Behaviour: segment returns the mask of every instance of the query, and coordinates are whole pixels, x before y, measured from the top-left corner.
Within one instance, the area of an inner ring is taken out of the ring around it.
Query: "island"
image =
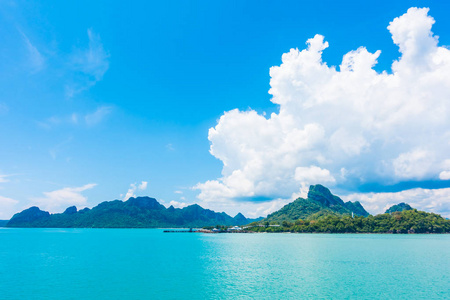
[[[269,215],[263,220],[249,224],[242,229],[246,232],[278,232],[313,233],[450,233],[450,221],[437,214],[417,210],[405,203],[400,203],[389,208],[385,213],[374,216],[368,214],[359,202],[345,202],[330,192],[326,187],[320,185],[310,186],[307,199],[300,198]]]

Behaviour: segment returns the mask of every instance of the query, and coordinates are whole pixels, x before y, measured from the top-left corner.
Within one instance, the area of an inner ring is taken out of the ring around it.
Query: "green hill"
[[[243,225],[262,219],[247,219],[240,213],[233,218],[225,213],[218,213],[211,210],[205,209],[196,204],[188,206],[182,209],[172,207],[166,208],[153,198],[147,197],[138,197],[123,201],[117,200],[101,203],[92,209],[86,208],[78,211],[75,206],[67,208],[64,213],[56,214],[51,214],[41,210],[37,207],[32,207],[14,215],[6,225],[8,227],[41,227],[64,228],[138,228],[199,227],[221,225]]]
[[[322,216],[329,215],[346,215],[351,216],[352,212],[356,216],[360,216],[367,217],[369,214],[359,202],[346,202],[331,193],[329,189],[321,185],[310,185],[307,199],[299,198],[293,202],[284,206],[283,208],[267,216],[267,218],[261,221],[266,222],[277,222],[288,221],[292,222],[299,219],[316,219]]]
[[[450,233],[450,221],[437,214],[420,211],[414,209],[406,203],[401,203],[390,208],[385,213],[374,216],[368,214],[359,202],[344,202],[338,197],[334,195],[326,188],[320,185],[310,186],[307,199],[300,198],[269,215],[265,220],[251,224],[246,230],[252,232],[309,232],[332,233]]]
[[[396,205],[391,206],[389,209],[387,209],[385,213],[401,212],[402,211],[409,210],[413,210],[413,208],[408,204],[403,202]]]
[[[437,214],[420,211],[413,209],[399,212],[394,212],[391,214],[380,214],[375,216],[361,217],[363,216],[354,217],[338,215],[328,215],[319,217],[313,220],[305,220],[299,219],[294,222],[283,221],[277,227],[271,226],[256,226],[246,229],[251,232],[266,232],[329,233],[430,233],[450,233],[450,221]]]

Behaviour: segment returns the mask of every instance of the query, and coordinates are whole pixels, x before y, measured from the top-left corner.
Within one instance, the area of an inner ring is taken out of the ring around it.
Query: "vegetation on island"
[[[324,233],[450,233],[450,220],[445,219],[439,215],[433,213],[429,213],[413,209],[398,212],[388,213],[365,217],[359,216],[352,217],[350,216],[328,215],[306,220],[298,219],[293,222],[287,221],[282,221],[279,227],[269,226],[275,222],[261,221],[249,225],[253,225],[245,230],[252,232],[273,232]]]
[[[344,202],[338,197],[334,195],[326,188],[320,185],[310,186],[307,199],[300,198],[271,214],[266,218],[258,222],[251,223],[245,230],[252,232],[309,232],[332,233],[445,233],[450,232],[450,221],[436,214],[419,211],[404,203],[397,204],[388,209],[386,213],[373,216],[368,214],[359,202]]]

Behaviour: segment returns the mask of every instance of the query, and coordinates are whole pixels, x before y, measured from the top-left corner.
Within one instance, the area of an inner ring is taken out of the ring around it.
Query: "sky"
[[[53,213],[63,212],[68,206],[92,207],[101,202],[147,195],[167,206],[183,207],[195,203],[207,208],[233,215],[241,212],[248,217],[265,216],[297,198],[306,196],[309,184],[323,184],[345,201],[360,201],[371,214],[378,214],[394,203],[407,202],[416,208],[450,217],[450,36],[449,2],[444,1],[146,1],[127,3],[120,1],[5,1],[0,2],[0,211],[0,219],[8,219],[15,213],[34,205]]]

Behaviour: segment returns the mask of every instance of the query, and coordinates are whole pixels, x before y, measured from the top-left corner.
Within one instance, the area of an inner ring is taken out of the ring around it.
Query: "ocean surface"
[[[227,234],[165,233],[159,229],[18,229],[0,228],[0,299],[450,299],[450,235],[307,234]]]

